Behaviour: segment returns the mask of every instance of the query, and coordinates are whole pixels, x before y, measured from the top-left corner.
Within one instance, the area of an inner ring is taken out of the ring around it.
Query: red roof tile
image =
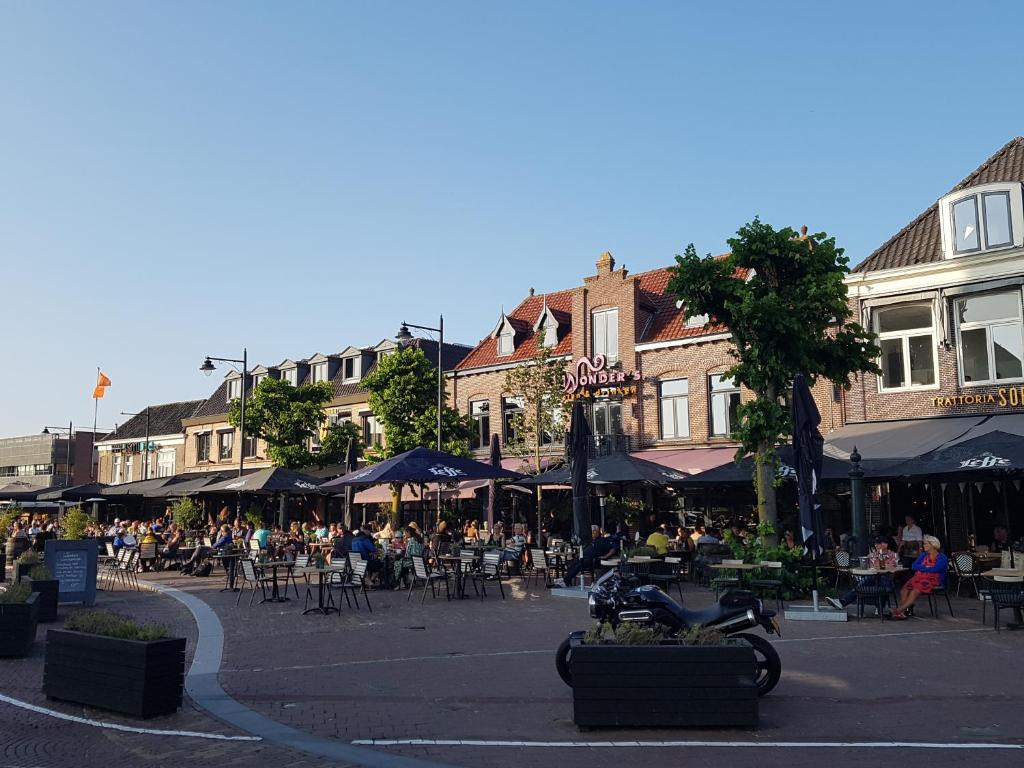
[[[541,312],[546,298],[548,306],[555,314],[560,324],[560,330],[565,326],[564,334],[552,350],[552,354],[559,355],[571,354],[572,344],[571,324],[572,290],[544,295],[538,294],[527,298],[507,316],[517,332],[516,345],[512,354],[501,356],[497,355],[497,339],[490,336],[484,339],[461,361],[456,370],[462,370],[514,362],[533,358],[537,350],[536,335],[532,329]]]

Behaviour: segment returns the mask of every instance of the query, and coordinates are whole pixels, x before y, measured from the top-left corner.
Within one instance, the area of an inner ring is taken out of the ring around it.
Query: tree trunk
[[[775,480],[775,462],[767,458],[773,453],[774,443],[766,440],[758,442],[755,458],[755,481],[757,496],[758,522],[768,522],[771,526],[773,533],[765,537],[765,543],[770,546],[775,546],[778,542],[778,519]],[[762,395],[766,399],[774,401],[776,397],[776,388],[770,384]]]
[[[399,519],[402,491],[402,483],[392,483],[390,487],[392,502],[390,515],[392,528],[397,529],[399,523]]]

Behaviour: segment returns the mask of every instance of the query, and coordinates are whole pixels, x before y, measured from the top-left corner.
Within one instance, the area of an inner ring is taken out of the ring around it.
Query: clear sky
[[[527,293],[575,286],[606,248],[634,272],[666,265],[692,240],[700,252],[723,252],[726,238],[750,218],[833,233],[856,263],[1024,128],[1016,38],[1024,13],[1021,3],[871,3],[341,2],[8,2],[0,2],[0,263],[5,315],[0,436],[36,433],[46,424],[91,424],[95,367],[101,365],[114,384],[100,406],[100,426],[109,427],[147,404],[208,396],[217,382],[197,372],[204,354],[237,357],[245,345],[254,364],[372,344],[394,335],[401,320],[431,325],[443,311],[450,339],[474,344]]]

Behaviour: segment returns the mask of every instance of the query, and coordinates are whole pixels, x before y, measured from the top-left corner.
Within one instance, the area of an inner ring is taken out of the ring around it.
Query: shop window
[[[210,459],[210,451],[211,437],[210,433],[196,434],[196,453],[198,462],[208,462]]]
[[[1022,334],[1021,300],[1019,291],[977,295],[955,300],[955,311],[958,327],[961,378],[963,384],[989,384],[1024,377],[1024,334]]]
[[[233,451],[234,431],[225,431],[218,433],[218,459],[221,461],[230,461]]]
[[[878,335],[881,352],[879,363],[882,370],[880,389],[884,391],[910,388],[935,386],[937,379],[934,334],[933,330],[932,307],[930,303],[901,305],[877,311],[875,315],[875,330]]]
[[[515,415],[523,413],[524,403],[524,399],[517,397],[508,397],[502,399],[503,430],[504,444],[509,445],[516,442],[516,437],[514,425]]]
[[[688,379],[683,378],[663,381],[659,385],[661,426],[661,439],[680,439],[689,437],[688,388]]]
[[[622,402],[618,400],[595,401],[592,408],[592,431],[597,436],[619,435],[623,433],[622,420]]]
[[[471,448],[475,450],[483,448],[488,446],[490,442],[490,432],[489,401],[485,400],[479,401],[471,401],[469,404],[469,412],[473,427],[473,433],[471,441]]]
[[[612,309],[592,313],[592,350],[593,356],[604,355],[609,363],[616,362],[619,358],[618,335],[618,309]]]
[[[710,435],[717,437],[729,437],[738,425],[738,414],[737,410],[740,403],[740,390],[733,380],[720,375],[711,375],[709,379],[710,423]]]

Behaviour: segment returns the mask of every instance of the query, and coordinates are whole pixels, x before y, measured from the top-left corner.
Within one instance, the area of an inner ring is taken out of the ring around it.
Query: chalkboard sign
[[[59,602],[64,603],[75,602],[91,605],[95,603],[98,551],[96,541],[91,539],[81,540],[51,540],[46,542],[45,551],[45,563],[55,579],[59,580]]]

